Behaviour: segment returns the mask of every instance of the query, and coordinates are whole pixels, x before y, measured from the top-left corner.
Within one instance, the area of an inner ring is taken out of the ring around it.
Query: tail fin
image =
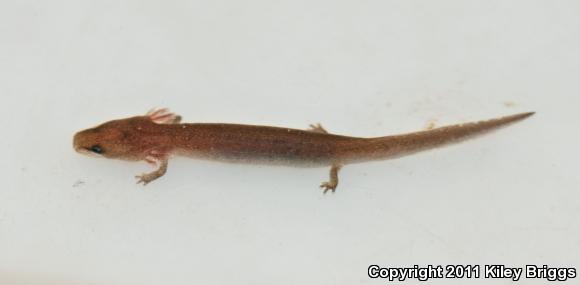
[[[447,144],[454,143],[485,133],[524,119],[534,114],[536,112],[527,112],[484,121],[474,122],[448,126],[437,128],[430,130],[400,135],[370,138],[363,143],[367,145],[359,147],[360,152],[354,160],[376,160],[392,158],[401,156]]]

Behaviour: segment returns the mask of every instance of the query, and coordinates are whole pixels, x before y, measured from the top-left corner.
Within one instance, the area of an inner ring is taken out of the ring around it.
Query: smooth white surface
[[[367,278],[367,265],[410,266],[417,264],[482,264],[580,266],[580,181],[577,172],[579,154],[580,2],[570,1],[247,1],[0,1],[0,90],[3,112],[0,206],[0,284],[383,284],[387,281]],[[233,122],[306,128],[309,123],[321,122],[328,130],[340,134],[374,136],[419,130],[434,121],[438,126],[534,110],[539,114],[517,125],[462,144],[401,159],[344,167],[337,194],[323,196],[317,185],[327,178],[327,169],[299,169],[236,165],[178,159],[171,161],[167,176],[145,187],[135,184],[133,176],[151,168],[145,164],[82,157],[70,148],[73,132],[112,119],[141,114],[153,107],[169,107],[190,122]],[[513,284],[508,280],[437,280],[429,284]],[[524,284],[545,284],[545,280],[525,280]]]

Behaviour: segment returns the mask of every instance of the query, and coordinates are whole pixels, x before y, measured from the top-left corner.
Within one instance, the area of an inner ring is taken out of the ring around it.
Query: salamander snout
[[[73,148],[79,153],[89,155],[102,155],[105,151],[103,147],[99,144],[98,140],[98,136],[96,132],[91,129],[81,131],[75,134],[73,138]]]

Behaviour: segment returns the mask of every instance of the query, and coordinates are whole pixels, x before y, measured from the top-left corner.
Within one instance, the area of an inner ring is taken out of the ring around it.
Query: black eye
[[[103,149],[98,145],[93,145],[95,146],[92,146],[89,150],[93,152],[98,154],[102,154],[103,153]]]

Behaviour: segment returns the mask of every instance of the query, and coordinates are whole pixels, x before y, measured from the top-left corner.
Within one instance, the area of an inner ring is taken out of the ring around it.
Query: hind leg
[[[318,123],[316,124],[310,124],[309,127],[308,131],[319,133],[323,133],[327,134],[328,132],[321,126],[322,125]]]
[[[328,181],[321,183],[320,188],[324,189],[323,193],[325,194],[330,190],[334,193],[338,184],[338,174],[339,170],[343,167],[341,165],[336,164],[331,166],[329,177],[329,181]],[[328,134],[328,130],[327,132],[322,126],[318,123],[316,124],[309,124],[310,128],[308,130],[313,132],[320,133]]]
[[[338,184],[339,180],[338,179],[338,173],[342,166],[343,165],[333,165],[330,170],[329,179],[329,181],[325,182],[323,182],[319,187],[324,189],[323,193],[326,194],[326,192],[330,190],[334,193]]]

